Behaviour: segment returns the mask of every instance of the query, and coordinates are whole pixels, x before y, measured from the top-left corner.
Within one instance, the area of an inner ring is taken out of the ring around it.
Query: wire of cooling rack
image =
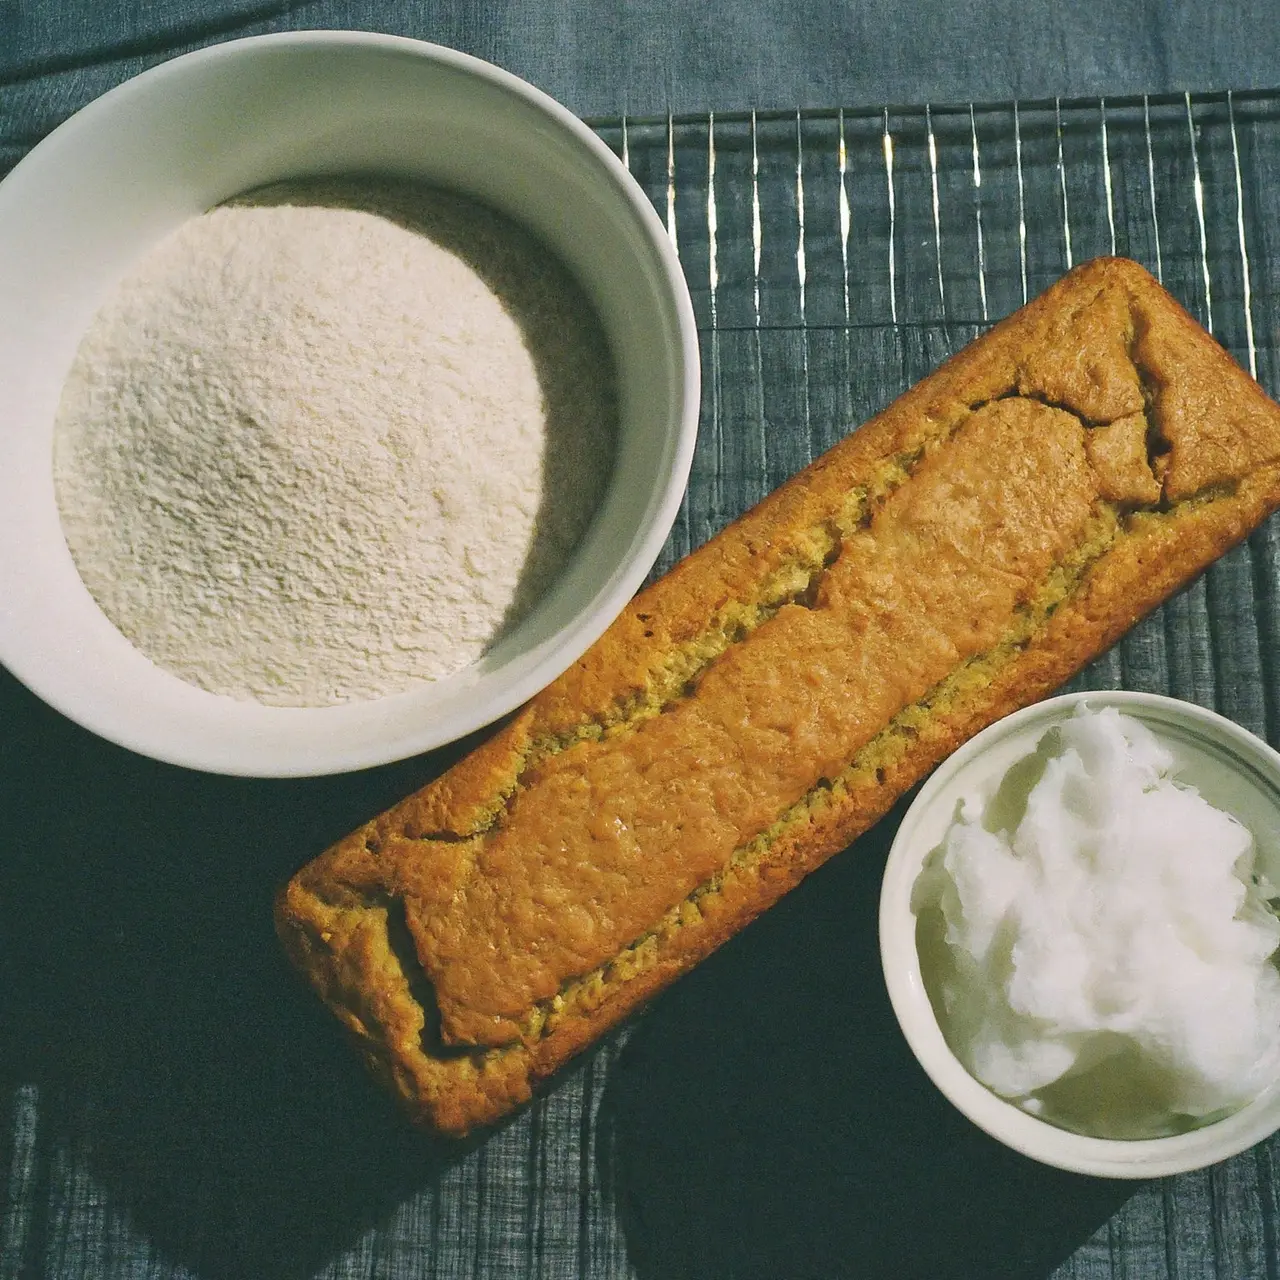
[[[980,155],[974,106],[970,104],[969,113],[972,147],[973,178],[977,247],[977,264],[982,318],[985,324],[989,317],[986,283],[986,258],[982,222],[981,179]],[[937,245],[939,255],[941,255],[941,233],[939,230]]]
[[[1227,100],[1228,120],[1231,142],[1236,199],[1238,246],[1243,275],[1242,283],[1243,289],[1242,305],[1245,322],[1250,374],[1257,378],[1256,342],[1253,321],[1251,271],[1247,246],[1244,213],[1244,191],[1233,99],[1229,94]]]

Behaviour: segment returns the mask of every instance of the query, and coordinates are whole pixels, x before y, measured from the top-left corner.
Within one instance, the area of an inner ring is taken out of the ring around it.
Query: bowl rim
[[[476,678],[474,665],[426,686],[383,698],[316,708],[267,707],[245,703],[277,720],[325,717],[313,732],[330,742],[288,755],[278,745],[264,751],[249,728],[233,748],[212,751],[201,741],[177,741],[153,730],[141,717],[123,724],[82,709],[51,672],[29,658],[29,648],[0,615],[0,663],[25,686],[59,712],[104,739],[163,762],[214,773],[260,777],[322,776],[387,764],[438,748],[501,720],[557,678],[600,638],[640,588],[667,540],[684,497],[696,445],[701,401],[701,364],[696,322],[689,286],[667,228],[634,176],[602,139],[564,105],[517,75],[471,54],[410,37],[353,30],[311,29],[246,36],[213,44],[159,62],[90,101],[45,135],[0,182],[0,203],[20,197],[28,173],[37,172],[47,156],[166,81],[185,76],[191,70],[272,48],[295,51],[352,49],[410,56],[471,75],[531,106],[581,150],[641,231],[671,324],[674,424],[663,454],[670,459],[665,478],[653,487],[647,524],[633,529],[627,558],[618,562],[609,584],[596,595],[591,606],[561,626],[526,670],[473,701],[484,710],[449,714],[442,728],[428,707],[416,731],[401,733],[386,747],[380,738],[361,749],[344,744],[343,719],[350,721],[354,709],[377,706]],[[210,699],[233,701],[199,690]]]
[[[1151,1178],[1198,1170],[1247,1150],[1280,1128],[1280,1081],[1275,1081],[1244,1108],[1188,1133],[1148,1139],[1107,1139],[1070,1132],[1035,1117],[986,1088],[969,1073],[946,1043],[923,982],[916,943],[916,917],[910,906],[911,891],[926,854],[925,840],[914,840],[919,823],[952,778],[991,747],[1040,723],[1046,729],[1083,704],[1132,710],[1144,708],[1206,731],[1213,739],[1261,767],[1280,791],[1280,754],[1260,738],[1221,714],[1176,697],[1130,690],[1070,692],[1035,703],[992,723],[947,758],[922,786],[906,812],[891,845],[883,876],[878,918],[882,969],[894,1014],[912,1052],[934,1084],[960,1112],[990,1136],[1038,1162],[1076,1173],[1119,1179]]]

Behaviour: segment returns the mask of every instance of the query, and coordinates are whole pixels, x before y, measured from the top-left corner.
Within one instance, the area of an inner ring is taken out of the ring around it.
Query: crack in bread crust
[[[618,699],[605,714],[580,720],[574,727],[530,740],[508,784],[496,794],[489,812],[463,829],[403,830],[405,838],[423,842],[457,842],[491,834],[503,823],[511,797],[538,765],[582,742],[626,732],[692,694],[700,678],[735,645],[741,644],[788,603],[810,608],[824,576],[838,558],[842,538],[869,525],[874,514],[899,488],[908,483],[927,451],[922,448],[887,459],[875,483],[850,492],[849,509],[808,529],[802,540],[814,549],[811,555],[790,561],[763,581],[757,601],[736,602],[710,619],[703,635],[671,651],[662,664],[652,689]],[[1000,401],[1021,400],[1069,413],[1088,431],[1111,424],[1089,420],[1065,405],[1011,389],[969,406],[966,413],[928,443],[929,452],[943,446],[979,411]]]
[[[438,828],[427,831],[405,830],[404,837],[419,841],[465,841],[497,831],[509,811],[509,802],[538,764],[583,742],[627,732],[691,694],[704,672],[788,604],[809,605],[839,553],[842,538],[868,526],[878,508],[910,479],[925,454],[924,447],[887,459],[873,483],[851,491],[846,510],[807,531],[803,540],[815,549],[809,557],[796,557],[765,580],[754,603],[731,602],[731,607],[711,618],[703,635],[669,652],[650,689],[618,699],[603,715],[583,719],[573,727],[529,741],[510,781],[494,797],[488,811],[465,829]],[[931,451],[946,444],[975,413],[993,403],[1021,399],[1071,414],[1088,431],[1111,424],[1087,419],[1068,406],[1012,388],[968,406],[968,411],[926,445]]]
[[[756,602],[737,602],[711,619],[703,635],[673,650],[666,658],[650,691],[619,698],[605,714],[581,720],[575,727],[529,741],[509,783],[495,795],[488,813],[461,830],[446,828],[402,831],[405,838],[426,842],[459,842],[493,833],[504,820],[511,799],[530,772],[547,759],[583,742],[629,731],[644,720],[660,713],[692,693],[700,677],[734,645],[740,644],[788,603],[807,605],[818,590],[823,576],[839,555],[841,540],[857,529],[866,527],[885,500],[910,480],[926,449],[921,448],[887,459],[876,482],[850,492],[847,510],[809,530],[803,540],[817,549],[813,555],[796,558],[765,579]],[[968,406],[966,413],[928,443],[931,450],[946,444],[973,414],[995,402],[1024,399],[1072,415],[1088,432],[1111,425],[1107,420],[1089,420],[1066,404],[1011,388]],[[1148,463],[1155,468],[1169,447],[1146,410]],[[372,833],[367,848],[377,853]]]

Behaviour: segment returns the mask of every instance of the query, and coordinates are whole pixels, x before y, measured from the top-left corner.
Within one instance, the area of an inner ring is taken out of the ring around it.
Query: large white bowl
[[[594,642],[641,584],[673,523],[690,469],[699,405],[699,360],[692,306],[675,253],[648,199],[610,150],[571,113],[528,84],[478,59],[417,41],[362,33],[308,32],[238,40],[180,57],[142,74],[87,106],[44,140],[0,184],[0,634],[0,661],[48,703],[96,733],[146,755],[209,771],[264,776],[320,774],[370,766],[431,749],[495,720],[548,684]],[[207,693],[155,667],[107,621],[80,581],[60,531],[51,473],[52,427],[62,384],[91,316],[127,268],[181,222],[236,194],[272,180],[359,171],[419,179],[481,199],[523,222],[556,250],[592,298],[609,337],[619,374],[620,436],[614,474],[602,509],[568,568],[534,610],[478,663],[453,677],[390,698],[323,708],[273,708]]]
[[[1181,779],[1195,786],[1209,802],[1241,818],[1254,834],[1258,868],[1276,884],[1280,875],[1280,754],[1236,724],[1195,704],[1139,692],[1112,691],[1065,695],[1032,706],[993,724],[952,755],[927,781],[906,813],[890,851],[882,884],[879,919],[881,955],[891,1003],[910,1047],[935,1084],[970,1120],[1003,1143],[1043,1163],[1076,1172],[1121,1179],[1161,1177],[1207,1166],[1243,1151],[1280,1129],[1280,1081],[1274,1081],[1244,1109],[1200,1128],[1173,1136],[1132,1140],[1105,1139],[1067,1131],[1035,1117],[995,1094],[970,1075],[946,1042],[925,985],[917,945],[917,916],[912,905],[912,890],[928,855],[940,845],[963,796],[984,793],[1015,763],[1031,754],[1045,731],[1072,715],[1082,700],[1095,710],[1111,706],[1142,721],[1174,751]]]

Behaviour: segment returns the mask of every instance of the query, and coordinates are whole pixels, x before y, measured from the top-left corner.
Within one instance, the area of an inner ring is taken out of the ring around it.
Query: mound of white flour
[[[477,658],[560,570],[601,498],[612,456],[614,414],[611,363],[596,321],[579,289],[539,245],[497,215],[470,203],[413,188],[328,185],[270,189],[190,220],[145,258],[105,303],[82,343],[66,384],[55,428],[54,477],[66,541],[87,588],[114,624],[155,663],[212,692],[279,705],[322,705],[389,694],[454,671]]]

